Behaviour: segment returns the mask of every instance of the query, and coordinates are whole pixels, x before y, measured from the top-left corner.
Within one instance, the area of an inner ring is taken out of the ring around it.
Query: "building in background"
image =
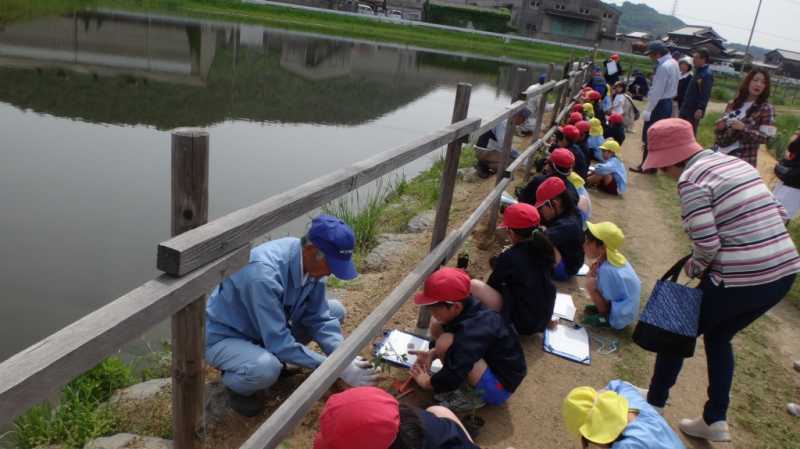
[[[632,52],[642,54],[646,50],[648,43],[654,39],[654,37],[651,33],[643,32],[631,32],[626,34],[619,36],[619,38],[627,42],[630,46]]]
[[[602,48],[610,49],[625,50],[630,48],[626,41],[617,37],[617,30],[619,25],[620,13],[617,9],[599,0],[518,0],[520,4],[517,10],[512,10],[512,24],[520,34],[537,38],[572,44],[591,46],[598,45]]]
[[[664,40],[668,48],[686,55],[690,55],[696,49],[703,48],[708,52],[712,61],[729,60],[729,56],[726,52],[724,44],[726,40],[710,27],[704,26],[687,26],[668,33]]]
[[[794,78],[800,78],[800,53],[792,51],[780,49],[778,49],[768,52],[765,56],[765,63],[772,66],[777,66],[776,72],[782,75]]]

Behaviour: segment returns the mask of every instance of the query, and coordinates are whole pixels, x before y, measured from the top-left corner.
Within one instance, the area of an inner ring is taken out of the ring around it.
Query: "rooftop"
[[[726,40],[716,32],[714,31],[712,27],[702,26],[696,26],[690,25],[670,32],[667,34],[672,35],[697,36],[698,37],[711,37],[724,41]],[[705,35],[711,35],[709,36],[703,36]]]
[[[797,52],[788,50],[780,49],[773,50],[778,53],[785,59],[786,59],[794,61],[800,61],[800,52]]]

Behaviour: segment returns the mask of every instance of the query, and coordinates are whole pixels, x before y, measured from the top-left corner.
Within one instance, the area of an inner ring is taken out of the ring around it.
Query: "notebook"
[[[591,361],[591,357],[588,333],[585,328],[577,325],[567,325],[559,323],[555,330],[546,329],[544,336],[544,351],[581,364],[590,365]]]
[[[576,309],[571,295],[561,293],[557,293],[553,314],[553,318],[560,318],[574,322],[575,320]]]
[[[416,356],[408,353],[409,350],[429,350],[429,341],[416,335],[398,330],[393,330],[385,334],[384,340],[377,345],[374,354],[386,361],[403,367],[410,368],[416,361]]]

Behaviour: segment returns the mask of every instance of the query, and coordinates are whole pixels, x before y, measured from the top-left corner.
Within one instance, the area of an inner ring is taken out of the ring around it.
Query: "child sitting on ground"
[[[627,189],[627,172],[623,163],[620,158],[621,152],[621,148],[619,144],[612,139],[608,139],[598,148],[602,151],[603,163],[595,165],[587,178],[587,186],[591,187],[595,187],[604,192],[613,195],[622,195]]]
[[[569,194],[565,183],[560,177],[550,177],[537,188],[535,208],[539,211],[542,221],[546,226],[546,234],[549,239],[556,249],[556,263],[553,273],[553,279],[557,281],[566,281],[577,274],[584,262],[584,225],[579,212]]]
[[[418,357],[411,369],[411,374],[420,387],[434,391],[434,399],[444,406],[458,413],[474,410],[487,404],[498,405],[504,404],[526,376],[527,370],[524,354],[516,335],[497,312],[487,309],[470,294],[471,280],[465,272],[458,269],[445,267],[431,274],[426,281],[422,292],[416,295],[414,303],[428,308],[432,316],[430,334],[436,340],[434,348],[429,351],[408,351]],[[442,360],[443,367],[434,374],[430,374],[431,364],[436,359]]]
[[[583,114],[584,120],[590,121],[589,120],[595,117],[595,109],[592,103],[588,102],[587,102],[582,105],[583,110]]]
[[[640,306],[641,283],[633,268],[619,249],[624,244],[624,234],[615,224],[608,222],[594,224],[588,221],[585,233],[584,252],[587,258],[594,260],[586,280],[586,289],[593,303],[584,310],[587,314],[582,323],[598,327],[610,327],[619,330],[633,323]]]
[[[590,387],[579,387],[572,390],[565,399],[562,408],[562,414],[568,431],[579,438],[584,449],[591,445],[598,447],[608,447],[614,449],[685,449],[684,445],[665,420],[641,395],[635,386],[620,380],[612,380],[600,392]]]
[[[473,442],[468,432],[454,413],[445,407],[433,406],[424,410],[401,403],[384,390],[374,387],[356,387],[331,396],[326,403],[319,420],[319,429],[314,442],[313,449],[420,449],[480,449]]]
[[[583,151],[586,160],[591,162],[592,158],[593,157],[588,145],[589,134],[591,127],[590,122],[583,120],[578,122],[574,125],[581,133],[579,140],[577,144]]]
[[[588,175],[589,165],[589,161],[586,157],[584,152],[578,143],[581,137],[581,132],[573,125],[566,125],[557,129],[555,133],[557,141],[557,147],[565,148],[572,152],[575,158],[574,171],[584,178]]]
[[[552,318],[556,295],[556,289],[552,282],[551,275],[555,262],[554,248],[540,227],[540,217],[536,208],[529,204],[519,203],[510,206],[505,210],[501,227],[506,229],[513,246],[497,256],[492,265],[493,271],[486,283],[477,279],[471,280],[471,292],[479,301],[489,309],[501,313],[506,322],[512,325],[518,333],[525,335],[543,332]]]
[[[587,142],[587,146],[594,159],[599,161],[603,161],[599,147],[604,143],[604,130],[601,121],[595,117],[589,120],[590,127],[589,136]]]

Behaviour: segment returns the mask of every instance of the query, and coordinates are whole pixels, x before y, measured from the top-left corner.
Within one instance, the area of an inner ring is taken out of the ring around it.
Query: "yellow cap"
[[[590,103],[583,103],[582,107],[585,114],[586,113],[590,113],[594,114],[594,108],[592,104]]]
[[[619,143],[617,143],[615,139],[609,138],[602,144],[598,147],[603,150],[610,151],[616,155],[619,159],[621,155],[621,147]]]
[[[595,444],[607,444],[616,440],[628,424],[627,419],[629,408],[628,401],[617,393],[610,391],[599,393],[591,387],[579,387],[572,390],[565,398],[562,409],[562,414],[568,429],[575,436],[582,436]]]
[[[589,131],[590,136],[603,136],[603,129],[602,124],[600,120],[596,118],[592,118],[589,120],[590,126],[590,133]]]
[[[617,267],[623,267],[627,262],[627,258],[618,250],[624,244],[624,235],[622,231],[618,226],[611,222],[604,222],[595,224],[587,221],[586,225],[591,234],[603,242],[606,248],[606,252],[607,260],[613,265]]]
[[[572,170],[568,176],[567,175],[567,179],[577,190],[585,185],[585,180],[579,175],[573,171]]]

